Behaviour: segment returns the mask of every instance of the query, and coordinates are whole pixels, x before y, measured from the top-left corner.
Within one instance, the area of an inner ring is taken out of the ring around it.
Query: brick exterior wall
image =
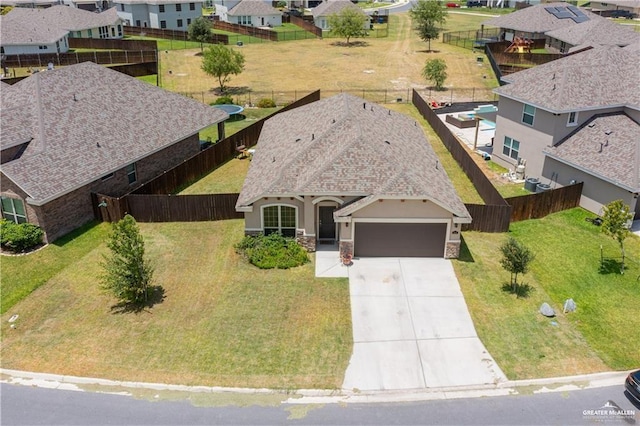
[[[460,241],[450,241],[446,243],[445,252],[445,258],[447,259],[458,258],[460,253]]]
[[[94,212],[91,200],[91,193],[96,192],[118,197],[127,193],[165,171],[181,163],[188,158],[199,152],[199,135],[195,134],[179,142],[136,162],[137,181],[133,185],[129,184],[125,168],[115,171],[113,176],[103,180],[99,177],[93,182],[53,200],[42,206],[31,206],[25,203],[29,222],[40,226],[45,232],[45,241],[51,242],[84,224],[94,219]],[[10,196],[11,191],[24,201],[27,195],[18,189],[16,185],[2,174],[2,196]]]

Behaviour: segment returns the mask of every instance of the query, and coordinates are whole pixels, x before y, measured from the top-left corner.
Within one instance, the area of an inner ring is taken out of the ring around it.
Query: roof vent
[[[332,124],[333,124],[337,121],[335,119],[332,119]]]
[[[605,144],[601,143],[600,142],[599,146],[600,144],[599,151],[597,152],[602,153],[603,149],[603,145]]]
[[[367,102],[363,103],[363,109],[366,109],[366,103]]]
[[[390,117],[391,113],[391,110],[388,110],[388,114]]]
[[[316,134],[312,133],[311,138],[311,140],[314,140],[315,139],[315,135]]]
[[[76,101],[78,100],[75,93],[73,95],[73,100]]]
[[[591,128],[595,127],[596,122],[595,124],[595,122],[592,122],[588,124],[588,127]]]
[[[438,160],[436,160],[435,167],[437,171],[438,169]]]
[[[608,129],[603,132],[607,135],[611,135],[612,134],[612,130]]]
[[[301,140],[301,138],[297,138],[296,137],[295,142],[300,142]]]
[[[389,145],[391,145],[391,142],[387,140],[386,140],[383,142]]]

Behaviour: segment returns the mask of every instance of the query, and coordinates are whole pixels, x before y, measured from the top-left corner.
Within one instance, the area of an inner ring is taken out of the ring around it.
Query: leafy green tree
[[[603,207],[603,214],[602,231],[607,235],[611,237],[619,244],[622,255],[621,273],[624,273],[624,263],[625,257],[624,244],[624,240],[630,235],[630,231],[628,227],[629,222],[633,219],[634,215],[630,210],[630,207],[621,200],[616,200],[611,202]]]
[[[102,278],[102,287],[111,293],[122,302],[132,304],[142,304],[148,300],[148,292],[154,271],[149,262],[145,257],[145,246],[136,221],[132,216],[126,215],[123,219],[113,224],[107,245],[111,253],[103,256],[104,260],[102,264],[104,271]]]
[[[434,83],[436,90],[443,90],[443,85],[448,75],[446,71],[447,67],[446,62],[442,59],[432,59],[426,61],[425,65],[422,71],[422,74],[425,79],[430,80]]]
[[[202,70],[208,74],[218,79],[221,94],[225,92],[225,84],[230,80],[230,76],[240,74],[244,69],[245,60],[244,55],[240,52],[227,47],[221,44],[215,44],[204,51],[203,57]]]
[[[413,6],[409,13],[414,23],[414,27],[417,33],[422,40],[428,42],[428,51],[431,51],[430,43],[432,39],[436,39],[438,36],[442,27],[446,21],[447,11],[442,8],[439,1],[429,0],[419,0]]]
[[[203,51],[203,43],[209,43],[212,39],[211,28],[212,28],[211,24],[208,19],[203,17],[199,17],[188,26],[188,36],[190,40],[200,42],[201,51]]]
[[[534,254],[525,246],[513,238],[511,237],[499,248],[503,256],[500,263],[503,268],[511,273],[510,283],[512,287],[512,292],[516,293],[518,284],[517,282],[518,274],[524,274],[528,271],[530,262],[535,258]]]
[[[361,38],[369,35],[369,31],[365,27],[368,17],[360,10],[354,7],[346,7],[339,12],[333,14],[328,17],[328,22],[331,34],[346,38],[347,46],[349,43],[351,38]]]

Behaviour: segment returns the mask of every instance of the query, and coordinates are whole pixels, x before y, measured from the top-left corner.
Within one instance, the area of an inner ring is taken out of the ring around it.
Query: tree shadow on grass
[[[162,286],[151,286],[148,292],[148,296],[147,300],[140,303],[121,302],[111,306],[111,310],[112,314],[139,313],[143,311],[148,311],[155,305],[163,302],[166,296]]]
[[[627,267],[623,268],[622,262],[614,259],[604,259],[600,264],[599,273],[603,275],[612,274],[619,274],[623,273],[626,268]]]
[[[247,94],[252,90],[247,86],[238,86],[240,87],[227,86],[223,92],[221,92],[219,87],[213,88],[209,90],[215,95],[220,96],[227,95],[227,96]]]
[[[427,49],[425,50],[419,50],[416,52],[421,53],[440,53],[440,51],[439,50],[435,50],[431,49],[432,50]]]
[[[332,46],[343,47],[368,47],[369,43],[365,41],[351,41],[348,43],[345,41],[338,41],[331,43]]]
[[[515,294],[517,298],[528,298],[535,289],[528,284],[524,283],[519,283],[515,285],[515,289],[511,283],[505,282],[500,289],[505,292],[511,294]]]

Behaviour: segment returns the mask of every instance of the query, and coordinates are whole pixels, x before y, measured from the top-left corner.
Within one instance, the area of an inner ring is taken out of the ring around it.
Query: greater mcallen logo
[[[591,409],[583,410],[583,417],[596,422],[618,422],[623,421],[629,424],[635,424],[636,410],[625,410],[618,406],[614,401],[608,400],[603,406],[597,409]]]

